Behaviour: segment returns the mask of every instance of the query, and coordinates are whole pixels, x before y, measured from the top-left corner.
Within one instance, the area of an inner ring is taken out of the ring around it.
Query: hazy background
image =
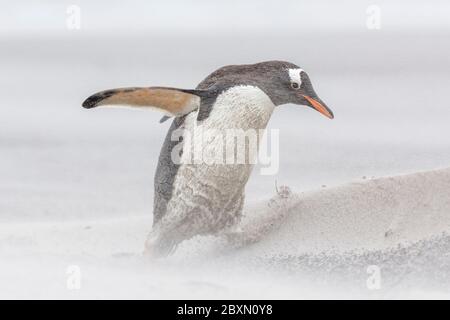
[[[5,1],[1,0],[0,24],[0,221],[4,226],[8,223],[48,222],[148,216],[148,228],[152,220],[153,177],[161,145],[170,123],[159,124],[160,113],[122,109],[83,110],[80,105],[86,97],[99,90],[127,86],[166,86],[193,88],[212,71],[224,65],[256,62],[277,59],[296,63],[308,72],[318,94],[336,114],[333,122],[308,108],[291,105],[277,108],[268,128],[280,129],[280,169],[276,176],[261,176],[256,169],[247,187],[247,204],[255,203],[275,194],[275,182],[288,185],[295,191],[311,190],[368,178],[445,167],[450,165],[450,76],[450,2],[442,1],[231,1]],[[369,29],[366,24],[374,4],[380,11],[380,29]],[[80,29],[71,29],[71,10],[73,4],[80,9]]]

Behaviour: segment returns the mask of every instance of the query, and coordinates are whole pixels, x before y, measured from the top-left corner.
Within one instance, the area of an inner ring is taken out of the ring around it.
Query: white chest
[[[183,133],[184,141],[184,150],[182,163],[211,164],[233,164],[233,162],[227,162],[226,158],[235,157],[237,152],[241,156],[246,153],[246,158],[255,156],[258,146],[258,141],[270,118],[275,107],[271,100],[263,91],[256,87],[250,86],[240,86],[231,88],[218,96],[208,118],[202,121],[197,121],[197,112],[193,112],[187,116]],[[227,147],[230,152],[230,147],[234,148],[234,154],[227,154]],[[248,143],[247,150],[242,150],[242,143]]]
[[[195,122],[190,124],[201,126],[205,129],[256,129],[264,129],[275,107],[271,100],[263,91],[256,87],[252,86],[238,86],[229,89],[220,94],[217,98],[209,117],[200,123]],[[197,114],[195,112],[189,116],[192,118]]]
[[[167,207],[169,212],[177,213],[188,212],[204,222],[200,225],[219,226],[231,224],[239,217],[243,199],[244,188],[253,167],[253,163],[249,162],[250,157],[244,156],[244,163],[238,161],[237,154],[248,153],[250,148],[239,149],[239,146],[232,146],[230,154],[225,139],[229,130],[236,130],[247,135],[253,132],[258,133],[265,128],[275,107],[268,96],[257,87],[244,86],[233,88],[222,93],[218,97],[208,118],[200,122],[197,121],[197,112],[193,112],[186,117],[183,130],[183,150],[181,158],[181,163],[174,181],[172,197]],[[233,139],[237,144],[240,139]],[[230,163],[226,161],[232,158]]]

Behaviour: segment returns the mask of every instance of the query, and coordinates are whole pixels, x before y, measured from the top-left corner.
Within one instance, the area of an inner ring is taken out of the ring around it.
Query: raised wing
[[[201,103],[201,98],[206,92],[202,90],[192,90],[162,87],[134,87],[130,88],[123,88],[107,90],[96,93],[92,95],[83,102],[82,106],[88,109],[103,106],[127,106],[137,108],[153,108],[158,109],[170,116],[181,116],[199,108]]]

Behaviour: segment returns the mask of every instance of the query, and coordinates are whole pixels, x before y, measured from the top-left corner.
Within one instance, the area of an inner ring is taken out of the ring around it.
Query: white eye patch
[[[293,82],[298,83],[298,84],[300,87],[302,83],[301,76],[301,72],[303,72],[303,69],[297,68],[295,69],[288,69],[290,79],[291,83]]]

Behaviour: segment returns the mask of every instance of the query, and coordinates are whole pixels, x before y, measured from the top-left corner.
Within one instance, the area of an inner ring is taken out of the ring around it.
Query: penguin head
[[[268,61],[257,64],[255,78],[258,84],[269,96],[275,105],[293,104],[307,106],[312,108],[331,119],[334,119],[334,114],[318,96],[315,91],[308,75],[305,71],[296,65],[288,62],[278,61]]]

